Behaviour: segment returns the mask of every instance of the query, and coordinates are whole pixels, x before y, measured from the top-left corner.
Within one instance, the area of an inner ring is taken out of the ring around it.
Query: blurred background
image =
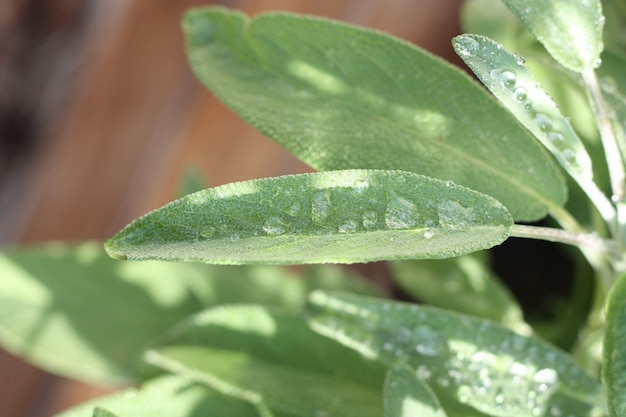
[[[26,244],[52,240],[105,239],[136,217],[175,198],[182,178],[189,167],[198,168],[211,186],[240,180],[309,171],[308,167],[259,134],[221,104],[195,80],[186,61],[180,23],[181,14],[190,7],[217,3],[253,14],[274,10],[286,10],[329,17],[389,32],[458,64],[449,40],[459,32],[458,13],[462,0],[218,0],[0,0],[0,245]],[[109,391],[47,374],[0,350],[0,417],[47,417],[61,410]]]

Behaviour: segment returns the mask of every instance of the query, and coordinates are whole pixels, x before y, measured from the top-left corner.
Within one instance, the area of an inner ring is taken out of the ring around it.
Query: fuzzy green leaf
[[[609,296],[606,320],[606,331],[604,339],[603,357],[602,378],[607,390],[608,402],[610,417],[620,417],[626,415],[626,275],[622,275],[617,281],[612,288]]]
[[[257,411],[250,404],[236,399],[221,395],[201,385],[195,384],[186,379],[174,376],[165,376],[149,382],[139,389],[133,388],[101,398],[89,401],[55,416],[58,417],[91,417],[95,406],[108,410],[120,417],[194,417],[217,416],[260,417]]]
[[[374,294],[369,286],[362,283],[354,276],[348,276],[337,267],[311,266],[305,272],[313,278],[306,281],[282,268],[265,266],[235,267],[153,262],[117,262],[106,255],[99,241],[80,245],[49,244],[29,248],[7,249],[0,253],[0,342],[4,348],[49,371],[98,384],[112,384],[145,378],[138,368],[148,344],[178,322],[207,307],[225,303],[240,302],[279,306],[295,312],[302,310],[309,292],[315,288],[339,289]]]
[[[334,295],[316,291],[310,298],[311,326],[317,331],[374,359],[390,364],[403,359],[428,383],[445,406],[466,407],[494,416],[507,417],[523,417],[571,415],[587,415],[592,408],[600,404],[600,385],[576,365],[569,356],[552,346],[537,339],[521,336],[497,324],[429,307],[384,301],[352,295]]]
[[[384,399],[385,417],[411,417],[415,416],[424,417],[446,417],[446,414],[441,407],[437,399],[427,385],[418,378],[413,369],[402,362],[398,362],[391,366],[388,372],[384,387]]]
[[[600,0],[503,0],[509,9],[521,20],[524,25],[546,48],[551,55],[563,66],[573,71],[579,72],[597,67],[600,63],[600,55],[603,49],[603,28],[605,20],[603,14]]]
[[[284,14],[266,14],[251,20],[241,13],[219,8],[195,9],[185,15],[184,24],[191,65],[202,82],[244,119],[316,169],[325,170],[360,168],[373,169],[399,169],[455,182],[489,195],[502,202],[517,220],[535,220],[544,216],[553,205],[562,205],[566,197],[566,189],[558,170],[544,151],[514,120],[512,116],[462,71],[407,43],[383,34],[328,20]]]
[[[137,220],[108,241],[105,248],[114,257],[124,259],[152,259],[198,261],[220,264],[301,263],[348,263],[390,259],[451,257],[497,245],[508,237],[512,220],[504,206],[488,196],[447,182],[401,171],[347,170],[297,175],[235,183],[196,193],[176,201]]]

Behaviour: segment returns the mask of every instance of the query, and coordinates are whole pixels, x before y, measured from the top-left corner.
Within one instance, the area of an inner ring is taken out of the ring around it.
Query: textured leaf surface
[[[384,387],[384,399],[385,417],[411,417],[415,416],[424,417],[447,417],[438,401],[427,385],[418,378],[413,369],[400,361],[391,366],[388,372]]]
[[[94,407],[100,407],[114,413],[119,417],[194,417],[217,416],[260,417],[257,411],[250,405],[242,401],[215,393],[205,387],[176,376],[166,376],[149,382],[140,389],[130,389],[102,398],[90,401],[57,415],[56,417],[92,417]]]
[[[452,181],[492,196],[502,202],[517,220],[533,220],[544,216],[552,205],[561,205],[566,199],[565,185],[554,164],[541,147],[479,86],[459,70],[407,43],[382,34],[326,20],[282,14],[262,15],[250,21],[245,15],[220,8],[191,10],[185,17],[184,24],[191,64],[201,81],[247,121],[312,166],[321,170],[355,168],[400,169]]]
[[[453,44],[458,54],[485,85],[554,156],[570,175],[579,182],[592,181],[593,175],[591,160],[582,142],[568,121],[560,112],[557,106],[543,90],[520,58],[508,52],[496,41],[480,35],[460,35],[454,39]]]
[[[524,25],[546,48],[559,63],[569,69],[578,72],[598,66],[601,53],[603,49],[602,32],[605,20],[602,11],[600,0],[583,0],[579,1],[563,0],[503,0],[509,9],[521,20]]]
[[[566,354],[540,340],[521,336],[492,322],[479,320],[433,308],[383,301],[351,295],[333,295],[316,291],[311,297],[311,323],[314,329],[368,356],[390,364],[403,359],[429,384],[444,404],[469,407],[489,415],[507,417],[512,415],[520,417],[575,415],[585,415],[600,402],[600,385],[579,368]]]
[[[49,371],[99,384],[108,384],[143,378],[137,367],[148,344],[178,322],[207,307],[223,303],[242,302],[281,306],[292,311],[301,311],[310,290],[314,288],[343,288],[349,291],[372,293],[370,288],[336,267],[317,266],[309,268],[310,279],[305,281],[279,267],[232,267],[152,262],[117,262],[108,257],[98,242],[73,246],[52,244],[29,248],[6,250],[0,254],[0,342],[4,348]]]
[[[362,262],[386,259],[450,257],[497,245],[508,237],[512,219],[503,205],[487,196],[447,182],[400,171],[347,170],[289,176],[230,184],[190,195],[138,219],[107,242],[105,247],[113,257],[125,259],[152,259],[198,261],[220,264]]]
[[[617,281],[611,290],[608,302],[606,331],[604,340],[603,359],[603,366],[602,379],[605,384],[607,392],[610,416],[615,417],[626,415],[626,275],[622,275]]]
[[[163,346],[149,353],[147,359],[149,363],[207,385],[221,392],[255,404],[259,409],[295,416],[328,415],[379,416],[382,411],[382,400],[380,393],[384,371],[379,363],[366,360],[357,353],[312,331],[301,317],[267,309],[259,306],[224,306],[208,310],[195,316],[184,325],[178,327],[161,342]]]
[[[487,263],[486,254],[481,252],[474,254],[443,260],[398,261],[390,263],[393,279],[400,287],[420,301],[435,306],[499,322],[515,330],[522,332],[528,332],[528,326],[524,322],[521,308],[509,290],[494,274]]]

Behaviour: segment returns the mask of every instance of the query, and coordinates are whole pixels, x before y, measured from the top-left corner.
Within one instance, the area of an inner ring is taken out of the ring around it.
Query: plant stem
[[[552,228],[533,226],[514,224],[511,230],[511,236],[522,238],[530,238],[573,245],[579,247],[587,247],[598,251],[610,256],[616,256],[616,249],[613,241],[603,239],[594,234],[571,232],[567,230]]]
[[[613,131],[612,125],[605,105],[596,75],[594,69],[588,69],[582,72],[582,75],[592,107],[595,113],[607,163],[609,170],[613,195],[612,200],[616,203],[624,202],[625,197],[626,177],[626,173],[616,137]]]

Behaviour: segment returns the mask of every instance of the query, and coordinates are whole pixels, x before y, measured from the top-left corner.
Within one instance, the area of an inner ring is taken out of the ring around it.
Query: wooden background
[[[392,33],[457,63],[449,39],[459,32],[457,15],[461,0],[241,0],[237,1],[165,0],[0,0],[0,244],[11,244],[58,240],[105,239],[136,217],[171,200],[187,166],[198,166],[213,186],[234,181],[311,170],[269,140],[261,136],[222,105],[193,78],[185,58],[179,20],[185,8],[203,4],[220,4],[253,14],[270,10],[287,10],[330,17]],[[0,417],[46,417],[93,396],[107,391],[45,373],[0,350]]]

